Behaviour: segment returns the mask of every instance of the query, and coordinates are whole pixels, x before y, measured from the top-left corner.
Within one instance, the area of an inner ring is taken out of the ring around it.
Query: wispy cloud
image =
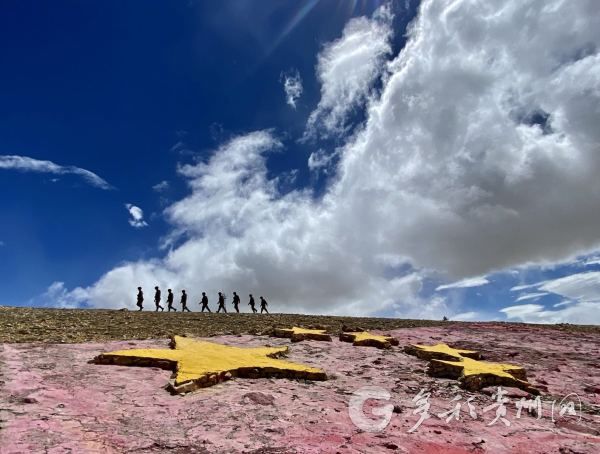
[[[294,70],[288,73],[282,73],[281,79],[286,97],[286,103],[295,109],[297,100],[299,99],[302,94],[303,90],[302,80],[298,71]]]
[[[516,301],[520,301],[542,297],[551,293],[567,299],[554,305],[555,310],[551,310],[540,304],[528,304],[512,306],[501,309],[508,319],[515,319],[526,322],[552,323],[567,322],[573,323],[592,324],[600,323],[600,272],[593,271],[578,273],[534,284],[518,286],[510,290],[532,288],[540,293],[526,293],[520,296]]]
[[[515,301],[517,302],[527,300],[532,300],[530,299],[536,300],[544,296],[548,295],[548,293],[543,292],[539,292],[537,293],[526,293],[519,296]]]
[[[308,119],[304,138],[342,136],[352,127],[350,119],[353,113],[363,106],[372,95],[375,82],[385,69],[386,59],[392,52],[390,41],[393,34],[392,25],[392,16],[389,7],[385,6],[378,9],[371,18],[362,17],[351,19],[345,26],[342,37],[326,45],[318,57],[317,76],[321,84],[321,98],[317,106]]]
[[[136,228],[140,228],[144,227],[148,225],[144,220],[143,210],[141,208],[131,204],[127,203],[125,206],[128,211],[130,215],[129,223],[132,227]]]
[[[507,319],[513,319],[524,322],[533,323],[565,323],[588,324],[600,324],[600,303],[587,302],[572,304],[566,304],[560,303],[554,306],[561,309],[553,310],[546,309],[542,304],[528,304],[512,306],[501,309],[500,312],[505,313]]]
[[[452,283],[439,286],[434,290],[438,291],[457,288],[466,288],[477,287],[489,284],[489,281],[484,277],[473,277],[475,278],[470,278],[462,280]]]
[[[109,183],[94,173],[88,170],[74,166],[63,166],[47,160],[40,160],[25,156],[11,155],[0,155],[0,169],[15,170],[26,172],[47,173],[58,175],[69,174],[80,176],[88,183],[93,186],[106,190],[115,189]]]
[[[519,291],[532,288],[536,288],[538,287],[546,281],[542,281],[544,282],[539,282],[531,284],[527,284],[515,286],[511,288],[510,287],[510,291]]]
[[[154,191],[160,193],[165,191],[169,189],[170,185],[168,181],[164,180],[159,183],[155,184],[152,188]]]

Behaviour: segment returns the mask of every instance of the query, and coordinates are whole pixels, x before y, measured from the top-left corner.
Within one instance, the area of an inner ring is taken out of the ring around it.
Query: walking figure
[[[224,295],[220,292],[218,292],[219,297],[218,298],[218,308],[217,312],[218,314],[221,310],[221,309],[225,312],[223,313],[227,313],[225,306],[225,299]]]
[[[155,286],[155,293],[154,300],[156,307],[156,311],[157,313],[159,309],[164,312],[164,308],[160,305],[161,297],[161,291],[158,286]]]
[[[180,302],[182,306],[182,312],[188,311],[186,312],[191,312],[187,306],[187,295],[185,290],[182,290],[182,293]]]
[[[201,301],[202,307],[201,312],[204,312],[205,308],[210,314],[211,311],[209,307],[208,306],[208,299],[205,293],[206,292],[202,292],[202,296],[203,294]]]
[[[251,306],[251,307],[253,313],[257,313],[257,311],[255,307],[255,301],[252,294],[249,294],[250,299],[248,305]]]
[[[138,287],[137,302],[137,306],[139,307],[139,311],[142,311],[143,307],[143,299],[144,301],[142,287]]]
[[[240,299],[236,292],[233,292],[233,300],[232,302],[237,313],[241,312],[239,310]]]
[[[177,311],[177,309],[173,307],[174,296],[171,289],[168,289],[167,304],[168,302],[168,312],[170,312],[172,310]]]
[[[266,300],[261,296],[260,297],[261,313],[262,315],[263,311],[267,313],[267,314],[269,313],[267,309],[268,304]]]

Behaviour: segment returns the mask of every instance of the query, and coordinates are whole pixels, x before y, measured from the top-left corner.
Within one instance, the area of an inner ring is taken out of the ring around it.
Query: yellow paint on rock
[[[462,368],[462,376],[465,377],[482,374],[489,374],[501,377],[515,379],[514,374],[524,374],[525,372],[523,368],[519,366],[509,364],[495,363],[471,359],[469,358],[462,358],[457,361],[433,360],[438,362],[450,365],[456,365]]]
[[[540,393],[530,383],[526,381],[526,370],[519,366],[509,364],[495,363],[465,358],[456,361],[432,360],[429,366],[429,373],[434,376],[452,378],[458,379],[466,389],[473,390],[477,390],[487,386],[498,386],[500,385],[519,388],[531,393],[536,394]]]
[[[478,359],[480,357],[479,352],[469,350],[457,349],[441,343],[432,346],[415,344],[406,347],[405,350],[407,353],[412,354],[422,359],[445,359],[447,360],[453,358],[460,359],[466,357],[474,359]]]
[[[277,328],[272,331],[272,336],[279,337],[290,338],[294,342],[298,342],[303,341],[308,339],[312,340],[321,341],[332,341],[331,336],[325,332],[327,330],[315,329],[310,329],[298,327],[294,327],[290,329],[288,328]]]
[[[341,333],[339,339],[346,342],[352,342],[356,346],[373,346],[379,348],[390,348],[391,345],[398,345],[398,341],[393,337],[377,335],[364,331],[362,332],[345,332]]]
[[[498,385],[512,386],[520,388],[532,393],[539,393],[526,379],[526,371],[521,367],[516,365],[488,362],[479,360],[480,356],[478,351],[455,349],[443,343],[431,346],[423,345],[410,345],[405,347],[405,352],[430,361],[428,372],[432,376],[458,379],[466,389],[477,390],[487,386]]]
[[[326,330],[312,329],[303,328],[299,327],[294,327],[290,329],[281,329],[284,331],[289,331],[294,334],[326,334]]]
[[[319,369],[276,358],[288,352],[288,347],[275,347],[241,348],[176,336],[171,341],[172,349],[133,349],[116,351],[102,354],[95,358],[95,363],[106,364],[152,366],[175,370],[175,379],[172,387],[175,392],[187,392],[200,387],[210,386],[233,376],[246,376],[257,377],[262,376],[300,378],[315,380],[326,380],[326,374]],[[179,386],[188,384],[180,390]]]

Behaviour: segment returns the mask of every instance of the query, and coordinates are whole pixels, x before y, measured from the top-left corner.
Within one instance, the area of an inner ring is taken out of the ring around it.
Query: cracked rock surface
[[[89,364],[89,360],[102,352],[133,348],[166,348],[168,338],[75,344],[11,343],[0,344],[0,453],[164,453],[377,453],[388,452],[471,453],[476,452],[579,453],[600,453],[600,336],[594,332],[573,332],[534,326],[498,323],[472,323],[378,331],[372,330],[375,334],[390,334],[399,340],[399,346],[386,350],[355,346],[335,339],[331,342],[306,341],[291,345],[288,340],[248,334],[213,336],[209,341],[238,346],[290,346],[289,360],[324,369],[331,378],[321,383],[283,379],[235,379],[182,396],[173,396],[164,389],[172,373],[162,369]],[[459,388],[457,381],[427,376],[427,362],[401,351],[408,344],[433,344],[442,342],[458,348],[480,351],[486,361],[508,362],[526,368],[528,380],[541,391],[541,414],[523,412],[516,418],[518,400],[535,398],[522,391],[507,388],[505,423],[500,420],[490,425],[496,416],[496,408],[482,411],[495,403],[496,388],[473,393]],[[376,386],[390,393],[390,402],[367,400],[362,407],[366,419],[374,408],[390,404],[391,421],[380,433],[360,430],[351,420],[347,406],[354,391],[366,386]],[[412,434],[408,432],[419,420],[415,398],[421,389],[429,393],[429,416]],[[561,399],[574,392],[582,402],[576,416],[558,415]],[[460,419],[448,421],[438,415],[453,408],[457,402],[463,402]],[[478,417],[470,417],[465,400],[470,398]],[[451,400],[461,394],[461,401]]]

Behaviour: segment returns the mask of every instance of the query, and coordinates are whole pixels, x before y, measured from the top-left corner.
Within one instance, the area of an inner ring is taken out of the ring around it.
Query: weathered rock
[[[336,381],[307,382],[301,379],[279,380],[261,378],[229,381],[182,396],[165,393],[161,388],[168,380],[171,370],[88,364],[88,359],[104,352],[131,348],[144,349],[163,349],[166,339],[104,344],[0,344],[0,421],[0,452],[10,454],[34,452],[173,453],[254,453],[345,454],[393,452],[418,453],[518,452],[537,454],[558,452],[597,453],[600,438],[592,433],[597,426],[597,407],[600,403],[600,395],[585,392],[583,387],[597,383],[598,369],[593,365],[600,343],[600,337],[593,333],[561,331],[537,326],[493,323],[471,323],[426,328],[402,329],[389,332],[403,344],[435,344],[434,336],[452,345],[480,351],[497,362],[507,357],[506,352],[519,350],[518,363],[530,376],[544,378],[549,394],[540,396],[544,413],[539,420],[530,414],[517,419],[515,404],[520,398],[511,398],[506,407],[510,428],[499,422],[489,426],[495,416],[495,408],[483,414],[484,408],[495,403],[493,396],[456,388],[456,382],[411,372],[426,363],[397,349],[386,350],[358,349],[347,343],[333,342],[294,344],[288,354],[291,361],[315,366],[338,376]],[[379,434],[360,430],[349,420],[348,403],[357,390],[368,384],[390,392],[390,401],[367,400],[363,405],[366,418],[379,419],[372,411],[389,403],[404,409],[401,413],[393,412],[389,426]],[[551,422],[551,401],[575,392],[582,400],[581,421],[578,415]],[[414,398],[421,389],[430,393],[430,417],[412,434],[407,431],[420,419]],[[245,335],[219,337],[212,340],[226,345],[264,347],[265,338]],[[447,422],[436,415],[454,407],[453,397],[462,395],[461,420]],[[273,396],[275,405],[260,405],[242,397],[253,391]],[[26,404],[17,399],[9,400],[10,395],[35,397],[36,403]],[[469,417],[466,401],[469,397],[477,412],[477,420]],[[290,342],[285,339],[269,339],[273,347],[284,347]],[[399,449],[388,451],[384,443],[396,444]],[[56,364],[52,370],[42,366],[50,363]]]
[[[475,351],[452,348],[445,344],[437,344],[432,346],[422,345],[408,345],[404,347],[404,352],[412,355],[424,360],[433,360],[433,359],[450,361],[466,357],[474,359],[480,359],[481,356],[479,352]]]
[[[242,401],[247,400],[259,405],[274,405],[275,399],[272,395],[260,392],[251,392],[243,395],[242,397]]]
[[[328,377],[324,372],[318,369],[289,362],[277,358],[288,351],[287,347],[272,348],[268,347],[245,349],[182,337],[174,336],[169,343],[171,349],[133,349],[104,353],[95,357],[93,361],[97,364],[112,364],[124,366],[153,367],[174,370],[176,375],[167,388],[170,392],[180,394],[190,392],[203,387],[212,386],[220,382],[228,380],[234,376],[243,377],[275,377],[298,378],[314,380],[324,380]]]
[[[274,328],[270,335],[275,337],[290,338],[292,342],[300,342],[308,339],[312,340],[321,341],[332,341],[331,335],[327,334],[325,330],[317,329],[309,329],[298,327],[293,327],[289,329],[285,328]]]
[[[345,342],[349,342],[356,346],[366,346],[375,347],[381,349],[389,349],[393,345],[397,346],[399,344],[398,340],[392,337],[388,336],[375,335],[365,331],[361,332],[344,332],[340,333],[339,340]]]

